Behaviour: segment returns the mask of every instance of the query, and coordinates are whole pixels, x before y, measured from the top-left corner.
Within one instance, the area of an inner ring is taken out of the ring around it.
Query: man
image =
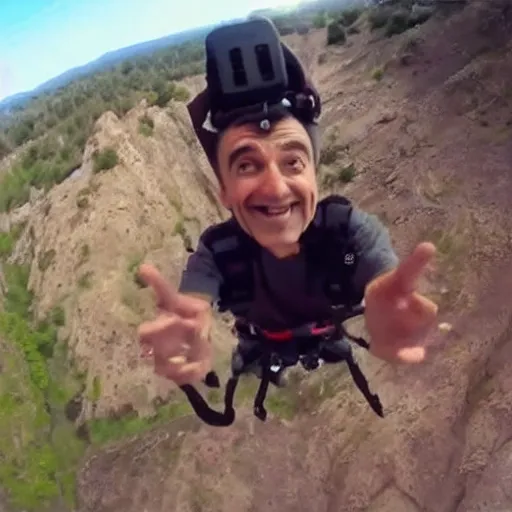
[[[221,108],[216,105],[218,95],[212,73],[208,77],[208,89],[194,99],[189,108],[194,127],[219,181],[221,202],[234,215],[230,222],[209,228],[202,234],[196,252],[189,257],[178,291],[151,265],[142,265],[138,274],[155,292],[159,310],[156,318],[139,327],[140,342],[153,354],[156,373],[182,385],[201,381],[212,368],[212,350],[209,338],[214,305],[226,291],[227,276],[213,253],[212,237],[220,230],[230,229],[229,233],[248,240],[258,257],[249,256],[254,289],[244,309],[230,308],[242,322],[269,331],[292,329],[308,323],[324,321],[332,312],[322,284],[324,273],[321,265],[311,274],[304,240],[320,215],[317,173],[319,147],[316,118],[320,108],[320,99],[294,55],[283,45],[290,78],[291,100],[281,102],[268,112],[242,111],[222,123],[217,121]],[[357,254],[357,267],[350,283],[356,296],[364,298],[366,326],[370,336],[370,353],[389,362],[416,363],[425,358],[428,335],[437,315],[437,306],[416,291],[417,281],[435,254],[435,246],[422,242],[400,265],[391,245],[387,231],[377,219],[353,206],[349,218],[347,237]],[[255,342],[241,336],[233,358],[233,372],[250,371],[244,358]],[[333,203],[329,208],[330,221],[337,222],[347,209]],[[299,106],[304,97],[312,99],[313,116]]]

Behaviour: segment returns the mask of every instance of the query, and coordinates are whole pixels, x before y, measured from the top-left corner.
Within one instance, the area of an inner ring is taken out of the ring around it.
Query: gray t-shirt
[[[256,266],[255,298],[245,320],[270,330],[288,329],[307,323],[329,318],[330,304],[322,289],[325,281],[319,276],[309,276],[309,284],[306,279],[306,268],[304,254],[300,253],[295,256],[279,260],[264,248],[261,255],[262,267]],[[359,259],[353,282],[355,289],[363,293],[368,283],[378,275],[395,267],[398,263],[398,259],[392,247],[388,232],[376,216],[368,214],[354,207],[349,226],[349,235],[352,239]],[[196,252],[190,256],[184,270],[179,288],[181,292],[192,292],[210,295],[215,303],[218,299],[220,286],[223,278],[216,265],[212,254],[200,238]],[[265,272],[267,282],[273,297],[269,297],[267,289],[262,286],[258,277],[259,267]],[[278,309],[276,303],[286,306]]]

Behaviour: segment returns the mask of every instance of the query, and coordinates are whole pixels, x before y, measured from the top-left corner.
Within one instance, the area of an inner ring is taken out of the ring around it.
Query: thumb
[[[187,315],[189,308],[187,302],[188,298],[178,293],[178,292],[163,276],[155,266],[148,264],[142,264],[139,269],[138,275],[140,279],[153,289],[156,296],[157,306],[159,308],[169,312],[175,312],[181,315]]]
[[[423,242],[418,245],[409,256],[405,258],[403,262],[396,269],[393,283],[399,293],[408,294],[412,293],[417,287],[418,280],[424,272],[427,266],[436,254],[436,248],[431,242]]]

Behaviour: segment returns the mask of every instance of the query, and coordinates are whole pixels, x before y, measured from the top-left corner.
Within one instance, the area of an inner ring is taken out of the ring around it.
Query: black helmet
[[[270,126],[270,122],[276,113],[285,111],[291,114],[301,122],[309,133],[316,151],[317,121],[321,111],[321,102],[317,91],[305,74],[303,67],[298,59],[288,47],[280,41],[278,32],[270,21],[264,18],[258,18],[216,28],[206,37],[206,75],[207,87],[188,104],[188,110],[196,134],[211,164],[215,169],[215,155],[219,133],[235,122],[246,121],[258,121],[263,129]]]

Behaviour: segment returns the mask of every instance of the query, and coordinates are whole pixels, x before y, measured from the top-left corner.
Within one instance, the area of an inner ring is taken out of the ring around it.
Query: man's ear
[[[225,208],[229,210],[231,207],[231,203],[226,192],[225,187],[221,184],[220,183],[219,194],[219,198],[221,203]]]

